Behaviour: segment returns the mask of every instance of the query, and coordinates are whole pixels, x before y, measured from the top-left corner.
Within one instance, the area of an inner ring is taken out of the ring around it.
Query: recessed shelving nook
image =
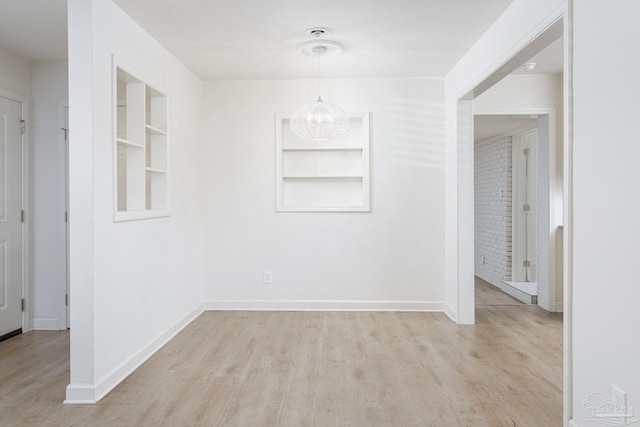
[[[349,114],[350,124],[348,132],[335,140],[327,142],[317,142],[306,140],[296,135],[291,131],[288,115],[276,114],[276,211],[282,212],[369,212],[369,113]]]
[[[114,221],[121,221],[168,216],[168,161],[167,98],[166,94],[117,66],[114,66],[115,144],[115,163],[114,172],[115,180]]]

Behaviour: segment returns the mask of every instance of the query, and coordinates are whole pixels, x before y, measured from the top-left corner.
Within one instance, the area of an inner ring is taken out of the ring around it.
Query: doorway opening
[[[527,304],[536,304],[550,312],[562,311],[563,303],[561,234],[562,230],[563,168],[562,120],[563,112],[563,37],[557,39],[530,60],[540,62],[541,73],[513,72],[473,99],[474,132],[474,274],[502,291]]]
[[[474,261],[474,271],[476,278],[476,286],[491,286],[526,304],[535,304],[537,296],[536,276],[537,268],[536,226],[537,214],[537,182],[536,173],[537,131],[535,115],[475,115],[474,120]],[[485,299],[482,304],[491,303]],[[495,300],[504,300],[496,296]]]
[[[63,0],[46,2],[13,2],[2,20],[6,34],[14,35],[5,39],[0,51],[0,60],[2,64],[0,96],[6,93],[17,95],[23,104],[22,181],[22,198],[18,213],[23,218],[22,280],[20,302],[22,313],[21,332],[36,330],[65,330],[68,326],[67,270],[66,175],[66,146],[62,130],[65,111],[60,107],[68,105],[67,3]],[[42,22],[48,22],[43,28]]]
[[[24,200],[25,200],[24,185],[25,158],[24,141],[26,131],[25,126],[25,101],[24,97],[0,89],[0,341],[10,338],[23,332],[27,327],[25,308],[25,295],[27,291],[25,284],[25,254],[27,233],[24,225],[25,221]]]
[[[562,120],[558,120],[558,135],[564,135],[557,146],[561,156],[551,168],[561,166],[565,168],[560,174],[562,181],[553,183],[555,191],[558,186],[566,192],[554,191],[549,199],[550,207],[539,207],[540,211],[549,212],[549,216],[557,226],[539,227],[555,235],[555,248],[547,235],[543,241],[549,243],[538,246],[555,250],[561,261],[557,263],[556,276],[568,278],[562,285],[567,297],[556,308],[565,312],[563,324],[564,335],[563,340],[564,365],[563,382],[565,419],[570,419],[567,415],[568,403],[572,401],[571,376],[571,356],[572,352],[571,337],[571,234],[572,225],[569,221],[571,209],[571,151],[571,96],[570,39],[570,29],[565,28],[566,10],[558,10],[546,18],[544,26],[540,25],[519,47],[520,48],[483,79],[461,92],[454,105],[449,106],[457,113],[454,126],[456,136],[454,174],[450,182],[457,197],[449,205],[449,211],[456,214],[456,220],[449,229],[456,238],[450,254],[455,261],[448,270],[450,277],[456,288],[451,288],[450,295],[457,308],[456,321],[463,324],[472,324],[475,320],[475,308],[473,270],[474,255],[473,246],[464,243],[473,239],[473,129],[472,125],[474,112],[478,113],[475,103],[480,96],[528,60],[564,35],[563,48],[563,66],[565,70],[562,78],[561,103],[563,107]],[[538,254],[539,269],[542,257]],[[539,176],[547,175],[539,170]],[[538,152],[539,156],[549,154]],[[542,276],[538,270],[538,280]]]

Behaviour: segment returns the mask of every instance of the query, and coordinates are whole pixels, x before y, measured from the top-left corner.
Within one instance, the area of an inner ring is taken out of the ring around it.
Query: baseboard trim
[[[95,385],[87,384],[68,384],[66,391],[66,397],[65,404],[94,404],[98,402],[146,361],[176,335],[200,315],[203,311],[203,307],[200,305],[190,312],[157,338],[142,349],[137,353],[99,381]]]
[[[54,330],[56,331],[61,330],[60,325],[61,324],[60,319],[56,318],[33,318],[32,329],[35,330]]]
[[[69,384],[66,389],[66,398],[63,403],[66,404],[93,404],[97,403],[97,399],[95,397],[95,387],[91,384]]]
[[[570,419],[568,423],[569,427],[579,427],[577,423],[572,419]]]
[[[562,313],[563,312],[563,308],[564,306],[563,301],[556,301],[556,312]]]
[[[204,302],[204,309],[210,311],[396,311],[419,312],[442,312],[445,310],[443,302],[416,301],[352,301],[330,300],[209,300]]]
[[[449,305],[445,304],[444,307],[444,312],[454,323],[458,323],[456,321],[456,314],[455,312]]]

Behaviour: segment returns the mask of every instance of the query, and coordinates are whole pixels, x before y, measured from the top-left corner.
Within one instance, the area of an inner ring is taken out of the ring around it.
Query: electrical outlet
[[[264,284],[271,284],[272,282],[272,271],[267,271],[266,269],[263,273],[263,280]]]

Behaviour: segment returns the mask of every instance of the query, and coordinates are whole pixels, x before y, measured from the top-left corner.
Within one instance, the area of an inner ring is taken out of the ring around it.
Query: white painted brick
[[[511,209],[512,205],[511,194],[512,163],[511,144],[511,137],[506,137],[477,143],[474,148],[475,164],[474,176],[475,180],[475,267],[476,275],[498,286],[503,280],[511,280]],[[485,256],[485,265],[481,264],[481,256]]]

